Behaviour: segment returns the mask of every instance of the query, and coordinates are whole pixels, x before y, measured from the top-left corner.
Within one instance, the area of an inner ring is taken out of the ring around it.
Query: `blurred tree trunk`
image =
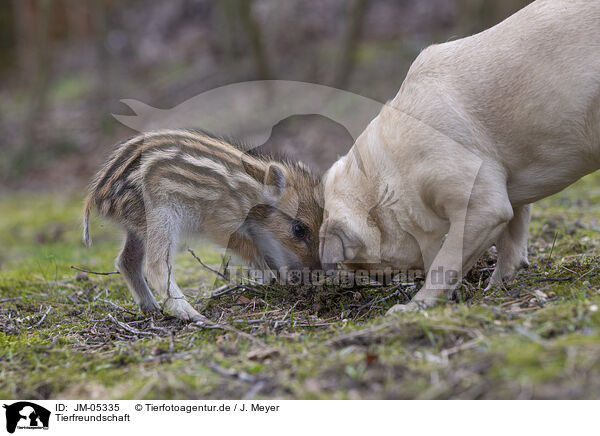
[[[14,39],[15,31],[15,21],[14,3],[8,3],[5,8],[0,8],[0,73],[13,67],[15,56],[15,43]]]
[[[70,43],[75,43],[75,44],[89,40],[90,34],[92,30],[90,24],[90,17],[95,19],[94,3],[89,1],[73,0],[62,0],[66,23],[66,35]],[[103,2],[106,0],[100,0]]]
[[[237,33],[237,15],[236,0],[222,0],[217,3],[218,18],[220,22],[218,27],[220,31],[219,34],[219,40],[221,49],[224,54],[227,61],[231,62],[239,52],[239,42],[236,37]]]
[[[49,54],[49,26],[52,8],[50,0],[40,0],[36,2],[22,0],[14,2],[18,21],[16,38],[20,45],[19,50],[19,60],[24,70],[25,80],[30,90],[21,128],[22,143],[12,163],[13,171],[19,172],[29,166],[35,158],[35,154],[38,150],[37,143],[38,139],[37,135],[38,129],[46,104],[50,81]],[[33,33],[33,41],[30,40]],[[29,51],[25,54],[23,50]]]
[[[258,77],[258,79],[265,80],[269,79],[271,77],[268,59],[260,27],[255,18],[252,12],[251,0],[239,0],[238,5],[241,22],[249,38],[255,60]]]
[[[99,125],[105,129],[109,128],[115,124],[107,122],[109,114],[109,107],[111,99],[112,87],[110,83],[111,69],[111,57],[106,45],[108,29],[107,18],[107,6],[105,0],[95,0],[90,6],[90,12],[93,18],[93,26],[94,42],[96,54],[96,98],[98,103],[96,107],[96,115],[99,120]]]
[[[28,0],[13,0],[14,19],[17,63],[20,73],[20,80],[25,84],[30,85],[33,81],[32,79],[35,68],[35,50],[34,52],[36,27],[34,9],[34,4]]]
[[[341,55],[335,70],[335,77],[332,85],[338,88],[345,88],[355,66],[355,54],[358,43],[361,37],[365,13],[368,1],[366,0],[354,0],[347,14],[346,22],[347,22],[343,38],[341,50]]]
[[[271,78],[271,73],[269,65],[269,61],[261,30],[260,25],[255,18],[252,11],[252,0],[222,0],[217,3],[218,20],[220,21],[219,30],[219,45],[226,62],[230,68],[238,66],[239,56],[243,54],[243,50],[247,49],[248,45],[252,52],[256,69],[257,79],[265,80]]]

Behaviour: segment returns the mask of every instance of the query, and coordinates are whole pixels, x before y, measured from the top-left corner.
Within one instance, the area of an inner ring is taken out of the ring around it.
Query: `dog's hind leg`
[[[447,300],[461,283],[463,277],[477,260],[494,242],[499,240],[508,225],[514,218],[514,210],[509,200],[504,177],[495,167],[482,165],[470,192],[464,189],[455,191],[456,195],[448,204],[450,227],[440,249],[428,270],[425,283],[409,304],[393,306],[387,313],[412,311],[431,306]]]
[[[514,208],[514,218],[509,222],[496,243],[498,254],[498,258],[496,267],[490,279],[489,284],[486,290],[490,289],[493,285],[511,281],[515,276],[519,269],[528,267],[527,250],[528,230],[531,213],[531,204],[520,206]]]

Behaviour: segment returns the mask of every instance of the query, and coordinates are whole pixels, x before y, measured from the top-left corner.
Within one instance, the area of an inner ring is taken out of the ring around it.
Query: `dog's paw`
[[[528,269],[530,265],[526,255],[527,254],[518,257],[511,261],[505,260],[499,260],[489,280],[489,283],[483,292],[489,292],[497,286],[501,287],[513,281],[521,269]]]
[[[489,280],[488,284],[484,290],[484,292],[488,292],[492,290],[496,287],[502,287],[510,283],[514,280],[520,268],[528,268],[529,264],[520,263],[519,267],[514,267],[507,271],[502,271],[497,266]]]
[[[202,315],[193,308],[185,299],[181,298],[168,298],[165,302],[163,306],[163,313],[186,322],[206,322],[207,318]]]

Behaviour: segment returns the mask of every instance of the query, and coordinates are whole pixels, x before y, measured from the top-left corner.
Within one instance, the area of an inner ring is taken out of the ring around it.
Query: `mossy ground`
[[[233,289],[219,296],[210,296],[212,290],[221,285],[186,252],[178,256],[175,276],[198,308],[222,328],[198,328],[171,319],[146,317],[139,312],[120,276],[78,275],[69,266],[76,265],[99,271],[110,271],[120,243],[120,235],[111,225],[93,220],[94,245],[88,250],[80,244],[80,197],[15,193],[0,199],[0,398],[167,398],[182,399],[209,398],[600,398],[600,257],[598,253],[600,239],[600,177],[593,174],[562,193],[534,205],[529,247],[531,266],[506,287],[485,293],[483,289],[495,260],[490,252],[465,279],[459,301],[425,311],[386,318],[385,311],[414,291],[414,287],[398,292],[385,288],[334,289],[258,287]],[[206,264],[220,265],[219,252],[199,243],[191,246]]]

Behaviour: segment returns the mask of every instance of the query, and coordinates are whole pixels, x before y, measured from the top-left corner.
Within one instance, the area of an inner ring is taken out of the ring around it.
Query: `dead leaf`
[[[237,302],[243,304],[247,304],[251,303],[252,300],[251,300],[246,297],[242,295],[238,297]]]
[[[371,353],[367,353],[365,356],[365,361],[368,367],[369,366],[370,366],[377,363],[378,361],[379,356],[377,354]]]
[[[249,351],[246,356],[249,360],[262,361],[272,358],[280,357],[281,352],[278,348],[272,347],[260,347]]]

